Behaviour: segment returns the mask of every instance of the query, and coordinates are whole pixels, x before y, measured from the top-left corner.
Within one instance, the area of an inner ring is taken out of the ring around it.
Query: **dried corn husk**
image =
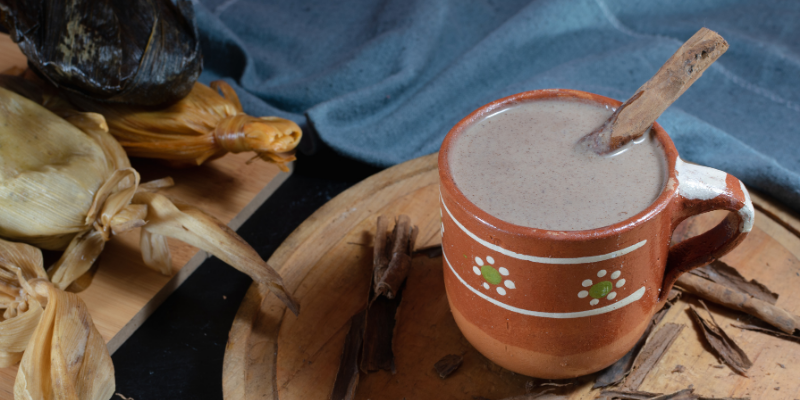
[[[76,295],[55,288],[47,279],[40,250],[28,245],[0,240],[0,307],[6,308],[0,323],[0,366],[7,367],[21,361],[14,387],[14,399],[44,399],[104,400],[113,395],[115,387],[113,365],[105,343],[96,329],[83,301]]]
[[[132,168],[122,147],[108,132],[103,116],[93,113],[63,112],[64,120],[41,106],[13,92],[0,88],[0,133],[4,142],[0,149],[0,209],[0,237],[32,244],[46,249],[65,250],[61,258],[48,272],[54,287],[65,289],[89,270],[112,235],[138,227],[144,230],[141,243],[147,265],[169,273],[169,254],[165,237],[172,236],[184,240],[214,255],[250,276],[281,299],[295,314],[299,311],[297,303],[285,290],[280,276],[240,237],[217,220],[189,206],[176,207],[163,195],[151,193],[164,182],[140,185],[138,173]],[[144,224],[147,220],[153,221],[152,227]]]
[[[196,82],[189,95],[167,108],[156,110],[74,99],[79,108],[104,115],[109,126],[109,130],[120,142],[129,156],[164,159],[178,165],[198,165],[221,156],[229,152],[235,153],[253,151],[259,159],[275,163],[286,171],[285,163],[295,159],[293,152],[300,140],[302,133],[298,125],[292,121],[276,117],[253,117],[245,114],[234,90],[224,81],[211,82],[211,87]]]
[[[108,102],[151,106],[177,101],[188,93],[202,70],[200,43],[191,2],[187,0],[154,1],[150,0],[37,0],[15,1],[2,0],[0,4],[0,21],[28,59],[28,63],[50,82],[73,95]]]

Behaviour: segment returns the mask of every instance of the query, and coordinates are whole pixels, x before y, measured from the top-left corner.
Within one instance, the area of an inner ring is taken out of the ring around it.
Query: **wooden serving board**
[[[145,267],[139,248],[139,229],[113,237],[107,244],[98,261],[100,265],[91,285],[79,295],[87,305],[96,327],[106,341],[112,354],[199,265],[208,257],[206,253],[184,243],[170,239],[173,267],[172,276],[166,276]],[[231,154],[197,168],[171,169],[154,160],[131,160],[134,168],[141,173],[142,182],[170,176],[175,180],[176,186],[161,191],[173,199],[197,206],[237,230],[290,174],[280,172],[277,166],[263,162],[246,163],[253,154],[242,153],[237,155]],[[26,67],[26,59],[7,35],[0,34],[0,72],[15,66]],[[0,370],[0,398],[12,398],[17,366]]]
[[[301,304],[299,318],[290,313],[272,296],[262,299],[254,287],[249,290],[239,310],[230,333],[223,367],[223,388],[225,400],[276,399],[328,399],[335,378],[350,318],[364,306],[371,274],[371,242],[377,216],[407,214],[420,229],[417,248],[440,243],[437,159],[435,153],[391,168],[365,180],[331,200],[295,230],[271,257],[270,263],[277,266]],[[397,317],[395,338],[396,376],[384,371],[360,376],[356,399],[470,399],[474,396],[496,399],[523,394],[530,378],[507,371],[484,358],[464,339],[451,316],[444,291],[441,258],[415,257]],[[667,394],[694,385],[695,393],[708,397],[747,396],[753,399],[792,399],[800,397],[800,345],[757,333],[732,328],[730,324],[747,316],[710,305],[718,322],[755,362],[747,378],[736,374],[708,351],[686,310],[690,304],[698,304],[693,296],[684,295],[661,322],[678,322],[687,326],[639,389]],[[723,260],[737,268],[747,279],[756,279],[781,295],[777,305],[798,315],[800,308],[800,239],[797,235],[798,219],[789,211],[753,193],[757,211],[755,227],[746,240]],[[443,381],[433,371],[433,364],[447,354],[463,354],[464,362],[459,370]],[[560,391],[573,399],[594,399],[600,392],[590,390],[595,377],[591,375]],[[684,229],[697,234],[724,217],[724,213],[708,213],[688,222]],[[679,364],[686,368],[682,373],[672,373]]]

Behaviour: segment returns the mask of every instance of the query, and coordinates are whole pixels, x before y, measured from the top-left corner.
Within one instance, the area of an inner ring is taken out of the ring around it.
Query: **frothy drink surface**
[[[666,163],[663,148],[650,133],[611,157],[576,150],[575,145],[579,139],[601,125],[612,113],[611,108],[577,101],[551,100],[537,100],[514,106],[493,114],[467,128],[453,143],[448,158],[452,176],[457,186],[469,200],[486,212],[500,219],[517,225],[552,230],[572,231],[594,229],[620,222],[644,210],[660,195],[666,180]]]

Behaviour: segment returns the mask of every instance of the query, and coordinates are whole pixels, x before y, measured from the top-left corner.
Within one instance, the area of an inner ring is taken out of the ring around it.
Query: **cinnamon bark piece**
[[[651,322],[635,345],[628,353],[615,363],[600,372],[592,388],[595,389],[610,386],[619,383],[628,375],[632,368],[636,358],[646,342],[653,332],[654,327],[658,324],[671,306],[671,301],[679,296],[679,292],[670,291],[670,300],[664,308],[656,313],[651,320]]]
[[[429,258],[436,258],[442,256],[442,248],[440,244],[438,244],[415,250],[413,256],[423,255]]]
[[[542,392],[538,393],[531,393],[517,396],[509,397],[502,400],[568,400],[569,397],[565,395],[560,395],[554,394],[547,392]]]
[[[728,43],[714,31],[702,28],[678,49],[653,77],[638,89],[633,96],[620,106],[608,120],[598,129],[581,139],[580,143],[596,153],[605,154],[612,152],[630,141],[643,135],[663,112],[691,86],[713,62],[717,60],[728,48]]]
[[[703,306],[710,317],[710,321],[702,318],[695,308],[690,306],[690,310],[693,317],[700,326],[707,342],[718,356],[730,367],[735,371],[743,376],[747,376],[746,372],[752,365],[752,363],[745,353],[725,332],[716,322],[713,316],[703,302],[699,301]]]
[[[330,398],[332,400],[354,400],[356,388],[359,380],[359,357],[361,350],[363,332],[365,320],[366,310],[363,310],[351,318],[350,324],[350,328],[346,337],[341,358],[339,367]]]
[[[660,394],[641,391],[611,390],[603,390],[598,398],[600,400],[696,400],[701,398],[693,393],[693,389],[689,388],[676,392],[668,394]]]
[[[396,323],[396,316],[402,295],[391,300],[384,296],[378,296],[371,302],[367,311],[366,324],[364,330],[363,352],[360,365],[362,371],[366,373],[381,370],[395,372],[393,345],[394,330]]]
[[[800,344],[800,335],[796,334],[791,335],[781,332],[753,325],[746,324],[740,325],[732,324],[730,325],[736,328],[758,332],[774,336],[778,338],[795,342]]]
[[[625,380],[622,388],[635,390],[639,387],[649,372],[658,362],[671,345],[679,335],[685,326],[682,324],[666,323],[648,340],[635,360],[630,373]]]
[[[445,379],[454,372],[462,365],[463,361],[463,357],[459,355],[454,354],[450,354],[445,356],[434,364],[434,369],[441,379]]]

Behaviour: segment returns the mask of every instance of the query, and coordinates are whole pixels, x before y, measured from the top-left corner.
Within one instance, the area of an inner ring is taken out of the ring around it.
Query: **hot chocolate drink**
[[[659,142],[648,134],[610,155],[602,156],[581,150],[575,145],[583,136],[597,128],[613,113],[612,109],[575,100],[535,100],[498,111],[468,127],[454,143],[448,156],[452,176],[459,190],[478,207],[501,220],[521,226],[560,231],[588,230],[611,225],[629,218],[647,208],[660,194],[668,177],[664,152]]]

